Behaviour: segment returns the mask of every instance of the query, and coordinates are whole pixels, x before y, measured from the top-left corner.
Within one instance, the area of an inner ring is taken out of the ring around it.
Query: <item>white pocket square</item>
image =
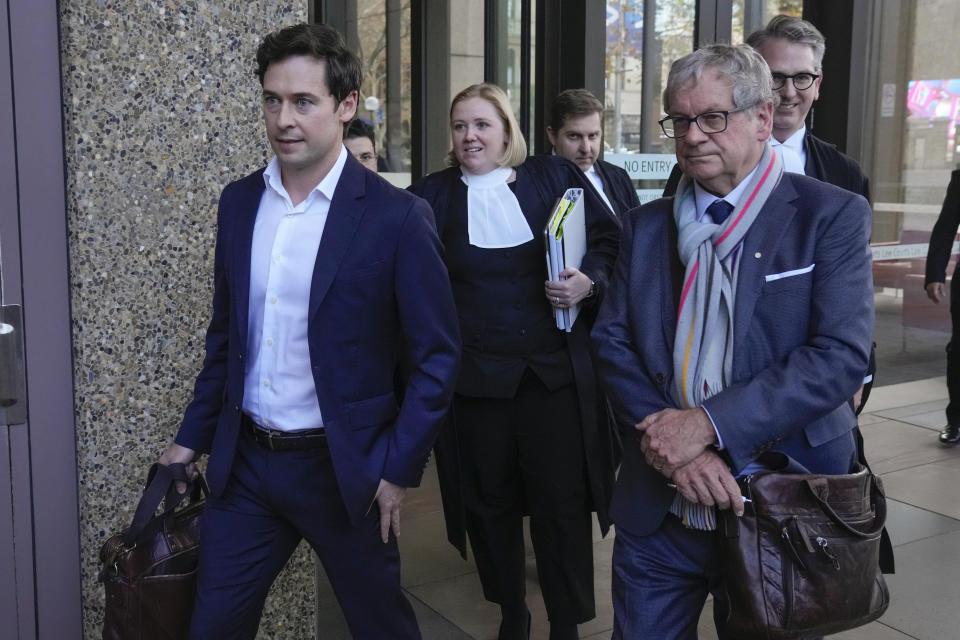
[[[765,281],[768,282],[799,275],[805,274],[810,272],[815,268],[815,263],[803,268],[778,273],[765,275]]]

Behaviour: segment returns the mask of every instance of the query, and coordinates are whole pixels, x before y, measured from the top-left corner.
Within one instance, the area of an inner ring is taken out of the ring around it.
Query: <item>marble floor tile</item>
[[[941,431],[946,423],[946,417],[944,411],[941,409],[905,416],[898,418],[901,421],[926,428],[936,432]]]
[[[888,420],[861,427],[865,443],[866,456],[873,472],[881,475],[915,467],[923,464],[951,459],[960,456],[960,450],[955,451],[940,445],[931,430],[896,420]]]
[[[478,576],[474,573],[454,577],[444,580],[419,585],[410,589],[412,595],[448,620],[473,638],[480,640],[491,640],[496,637],[499,620],[499,607],[484,600]]]
[[[883,418],[900,418],[911,415],[934,411],[940,411],[941,415],[949,402],[944,391],[944,397],[936,400],[882,409],[874,409],[872,406],[872,394],[871,399],[868,403],[867,411],[871,414]]]
[[[882,422],[889,419],[883,416],[871,413],[867,412],[868,413],[863,413],[858,416],[858,424],[862,427],[879,422]]]
[[[829,636],[830,640],[910,640],[915,637],[900,632],[879,621],[875,621],[864,626]]]
[[[425,513],[442,512],[442,506],[436,467],[432,457],[426,467],[419,487],[409,489],[406,493],[403,505],[403,516],[408,517],[415,517]]]
[[[872,414],[887,409],[945,399],[947,395],[944,375],[939,377],[874,388],[869,399],[868,409]]]
[[[891,594],[891,605],[880,621],[884,625],[918,640],[944,640],[958,637],[957,590],[960,579],[960,563],[957,552],[960,547],[960,531],[902,545],[896,549],[897,573],[886,577]]]
[[[455,547],[448,542],[442,512],[435,511],[414,517],[401,517],[401,533],[398,540],[401,554],[401,581],[404,587],[409,587],[477,571],[472,556],[468,553],[468,561],[463,559]]]
[[[895,547],[923,539],[957,531],[960,531],[960,520],[945,516],[935,512],[913,506],[900,501],[888,498],[887,502],[888,512],[886,527]]]
[[[950,459],[926,464],[882,475],[887,497],[953,518],[960,519],[960,492],[955,489],[960,486],[960,459]],[[953,450],[956,458],[960,458],[960,450]],[[956,564],[960,569],[960,560]]]

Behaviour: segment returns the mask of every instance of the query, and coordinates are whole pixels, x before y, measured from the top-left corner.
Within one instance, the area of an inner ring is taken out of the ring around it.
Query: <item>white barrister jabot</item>
[[[461,180],[467,185],[468,227],[469,241],[471,245],[486,249],[505,248],[521,245],[533,239],[533,234],[523,214],[516,197],[509,187],[507,182],[513,170],[508,167],[495,169],[483,175],[472,174],[462,170]]]

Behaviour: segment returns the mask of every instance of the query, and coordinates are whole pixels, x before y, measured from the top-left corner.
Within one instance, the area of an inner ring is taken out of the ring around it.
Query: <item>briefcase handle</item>
[[[198,502],[210,493],[205,480],[200,473],[194,481],[189,476],[183,463],[174,463],[166,466],[155,462],[148,472],[147,485],[139,502],[132,523],[123,534],[124,544],[128,546],[134,545],[146,535],[150,535],[168,517],[172,515],[186,497],[190,504]],[[182,494],[175,489],[177,481],[187,483],[187,490]],[[163,510],[159,515],[155,515],[162,502]]]
[[[876,537],[884,527],[887,513],[885,497],[879,485],[878,479],[870,473],[871,493],[871,501],[874,506],[875,514],[873,521],[873,528],[867,531],[861,531],[853,527],[844,521],[821,495],[826,487],[826,479],[822,477],[807,478],[804,483],[824,513],[836,524],[855,537],[866,538]]]

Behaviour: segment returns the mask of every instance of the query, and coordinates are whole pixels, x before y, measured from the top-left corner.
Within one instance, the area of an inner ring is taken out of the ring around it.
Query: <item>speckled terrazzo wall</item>
[[[251,0],[187,1],[74,0],[60,3],[62,60],[72,292],[85,637],[99,637],[103,614],[102,586],[97,582],[97,553],[105,537],[129,523],[147,467],[173,437],[201,361],[203,339],[210,303],[216,204],[221,187],[265,163],[269,155],[259,115],[259,85],[253,73],[253,55],[264,33],[307,18],[307,1]],[[261,637],[301,639],[314,636],[315,594],[312,556],[303,546],[273,589],[261,627]]]

